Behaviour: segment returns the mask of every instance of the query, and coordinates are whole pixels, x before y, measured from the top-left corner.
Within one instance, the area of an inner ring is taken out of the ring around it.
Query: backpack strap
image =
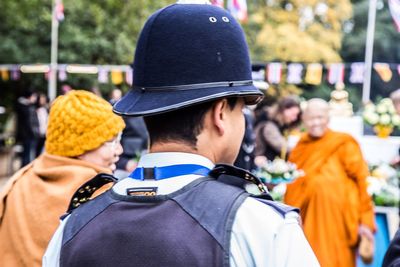
[[[70,201],[69,208],[68,206],[67,214],[69,214],[76,208],[80,206],[80,205],[89,201],[94,192],[103,186],[111,182],[116,184],[117,180],[114,176],[108,174],[102,173],[100,173],[88,181],[78,188],[76,192],[73,195]]]

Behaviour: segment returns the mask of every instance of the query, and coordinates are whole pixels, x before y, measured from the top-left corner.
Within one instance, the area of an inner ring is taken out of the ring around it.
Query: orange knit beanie
[[[53,103],[50,110],[46,139],[45,150],[50,154],[69,157],[73,157],[81,155],[88,151],[98,148],[104,143],[115,137],[125,126],[123,119],[112,112],[112,106],[108,102],[92,93],[87,91],[79,90],[73,90],[64,95],[57,97]]]

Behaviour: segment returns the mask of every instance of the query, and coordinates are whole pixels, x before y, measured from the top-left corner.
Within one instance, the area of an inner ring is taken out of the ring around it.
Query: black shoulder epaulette
[[[224,164],[218,164],[210,171],[209,176],[214,178],[224,183],[233,185],[241,187],[245,189],[245,183],[251,183],[256,185],[260,192],[260,194],[256,195],[252,195],[255,197],[269,200],[273,200],[271,196],[269,195],[268,190],[259,178],[250,172],[246,170],[232,165]]]
[[[108,174],[102,173],[100,173],[85,183],[81,186],[77,190],[72,197],[68,208],[67,213],[71,213],[71,211],[78,207],[82,204],[90,200],[91,197],[96,190],[107,184],[111,182],[115,183],[118,180],[113,176]]]

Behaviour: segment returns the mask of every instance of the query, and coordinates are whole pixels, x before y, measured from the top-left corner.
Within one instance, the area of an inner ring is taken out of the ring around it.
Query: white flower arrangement
[[[385,163],[378,165],[370,166],[370,171],[371,175],[367,179],[368,188],[368,192],[371,196],[376,206],[398,206],[400,198],[400,191],[398,185],[398,174],[396,170],[389,165]]]
[[[274,159],[276,160],[271,161],[267,161],[265,165],[261,166],[254,174],[259,177],[264,183],[268,183],[275,184],[292,182],[295,179],[304,175],[304,171],[297,169],[296,164],[290,162],[286,162],[285,160],[278,158]]]
[[[383,98],[378,104],[368,103],[365,107],[363,114],[364,121],[368,124],[372,126],[386,126],[394,128],[400,126],[400,117],[397,113],[392,102],[389,98]]]

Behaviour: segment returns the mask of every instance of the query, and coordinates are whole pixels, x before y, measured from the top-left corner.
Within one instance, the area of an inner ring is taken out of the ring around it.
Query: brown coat
[[[66,211],[71,197],[78,187],[98,173],[110,173],[109,169],[103,168],[81,160],[52,155],[44,153],[36,160],[13,175],[0,193],[0,266],[41,266],[42,257],[53,234],[59,224],[59,217]]]

